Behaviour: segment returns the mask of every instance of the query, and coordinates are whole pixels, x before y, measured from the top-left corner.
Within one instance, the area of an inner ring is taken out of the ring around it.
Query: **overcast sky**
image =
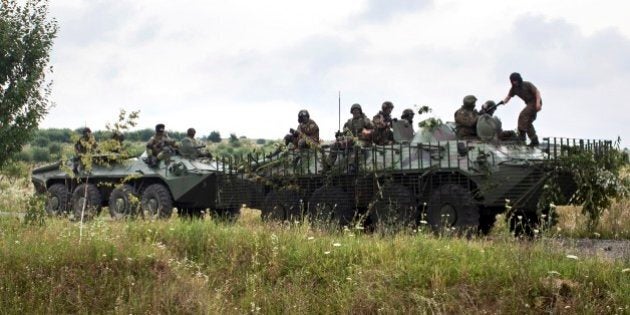
[[[224,137],[231,133],[252,138],[280,138],[297,123],[297,112],[306,108],[318,124],[322,138],[332,139],[337,128],[338,90],[341,94],[341,124],[350,116],[349,107],[359,102],[370,118],[378,111],[382,102],[388,100],[395,104],[394,115],[399,117],[403,109],[426,104],[434,109],[432,116],[451,121],[465,94],[477,95],[479,105],[486,100],[500,100],[508,93],[510,73],[516,71],[540,89],[544,105],[535,124],[540,136],[615,139],[621,135],[624,146],[630,146],[630,99],[627,95],[630,82],[630,4],[626,1],[537,0],[523,1],[489,0],[425,0],[305,1],[293,0],[273,1],[51,0],[51,15],[58,20],[60,28],[53,52],[53,99],[56,105],[42,123],[43,127],[77,128],[86,125],[98,130],[115,119],[120,109],[141,110],[138,128],[152,128],[157,123],[165,123],[168,130],[184,131],[193,126],[201,136],[218,129]],[[524,102],[516,98],[498,111],[505,129],[513,129]]]

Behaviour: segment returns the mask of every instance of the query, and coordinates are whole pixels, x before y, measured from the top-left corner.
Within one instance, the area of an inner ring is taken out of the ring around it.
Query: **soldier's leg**
[[[533,122],[536,120],[537,116],[537,112],[534,110],[532,110],[530,115],[529,116],[530,118],[528,127],[527,132],[527,136],[529,137],[530,141],[530,145],[535,146],[539,144],[539,143],[535,128],[534,129]]]
[[[533,120],[531,118],[531,111],[528,105],[520,112],[518,119],[518,136],[520,141],[525,142],[526,140],[526,135],[529,134],[530,127],[534,126],[532,124]]]

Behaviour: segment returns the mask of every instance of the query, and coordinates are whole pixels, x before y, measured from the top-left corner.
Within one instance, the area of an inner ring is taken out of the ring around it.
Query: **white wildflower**
[[[566,255],[566,259],[567,258],[575,260],[578,260],[578,257],[575,255]]]
[[[339,247],[342,245],[339,243],[333,243],[333,246],[335,247]]]

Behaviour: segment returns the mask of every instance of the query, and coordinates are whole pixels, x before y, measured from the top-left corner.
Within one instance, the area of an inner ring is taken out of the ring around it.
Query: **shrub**
[[[219,132],[217,131],[212,131],[208,137],[207,136],[208,141],[210,141],[214,143],[218,143],[221,142],[221,136]]]
[[[50,161],[50,153],[45,149],[37,147],[36,147],[32,149],[33,162],[46,162]]]

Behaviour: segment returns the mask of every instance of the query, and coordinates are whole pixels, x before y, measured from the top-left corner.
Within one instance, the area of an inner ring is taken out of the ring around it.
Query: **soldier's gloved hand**
[[[497,106],[504,105],[505,104],[504,101],[500,101],[500,102],[495,105]]]

